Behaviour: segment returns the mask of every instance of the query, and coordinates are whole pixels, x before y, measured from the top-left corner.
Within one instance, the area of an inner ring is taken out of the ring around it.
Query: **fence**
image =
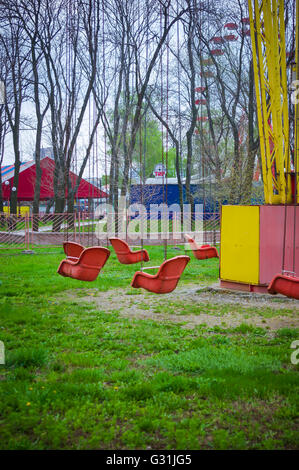
[[[16,215],[12,215],[5,213],[0,213],[0,249],[8,249],[12,248],[19,249],[28,250],[30,244],[29,237],[30,233],[29,224],[29,215],[25,213],[25,216]]]
[[[149,218],[147,213],[127,211],[118,214],[117,219],[114,213],[103,214],[99,216],[94,213],[79,213],[45,214],[18,216],[5,213],[0,214],[0,249],[19,248],[27,251],[37,245],[57,245],[61,246],[64,241],[74,241],[86,246],[93,246],[97,245],[108,246],[110,237],[117,236],[125,240],[130,244],[138,244],[142,242],[146,244],[157,245],[164,244],[166,239],[169,244],[185,244],[184,232],[194,236],[197,242],[215,244],[220,241],[220,219],[218,213],[209,214],[195,213],[187,213],[182,216],[177,213],[160,213]]]

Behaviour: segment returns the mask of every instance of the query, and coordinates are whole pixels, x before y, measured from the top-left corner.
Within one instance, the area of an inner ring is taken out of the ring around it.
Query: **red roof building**
[[[19,176],[18,195],[18,201],[33,201],[34,197],[34,191],[36,176],[36,166],[34,161],[21,163]],[[54,160],[48,157],[43,157],[41,161],[42,176],[41,181],[40,200],[43,201],[54,197],[53,185],[55,164]],[[80,182],[76,196],[77,199],[103,198],[107,198],[107,193],[82,178]],[[3,201],[10,199],[10,193],[13,187],[14,173],[14,165],[1,166],[2,186]],[[70,172],[70,176],[73,188],[75,186],[78,176],[72,172]]]

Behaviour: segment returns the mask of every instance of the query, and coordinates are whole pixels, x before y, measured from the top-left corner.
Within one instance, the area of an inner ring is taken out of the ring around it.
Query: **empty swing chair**
[[[281,294],[286,296],[292,298],[299,300],[299,277],[295,277],[291,275],[285,274],[277,274],[272,280],[268,287],[268,292],[273,295],[277,294]]]
[[[97,277],[100,271],[103,267],[107,261],[110,255],[110,251],[106,248],[102,247],[90,247],[83,250],[77,260],[73,260],[69,259],[62,260],[58,268],[57,273],[64,277],[68,277],[79,280],[88,281],[94,281]]]
[[[189,243],[195,257],[199,260],[201,260],[211,258],[219,258],[219,256],[217,248],[208,244],[206,244],[199,246],[192,237],[187,234],[183,235]]]
[[[190,260],[190,257],[182,255],[167,260],[162,263],[158,270],[157,274],[153,275],[148,274],[141,271],[136,272],[134,276],[132,281],[131,286],[135,288],[142,288],[148,291],[159,294],[164,294],[172,292],[176,287],[184,270],[186,266]],[[148,269],[152,269],[155,267],[147,268]]]
[[[149,262],[149,255],[147,250],[143,249],[136,251],[132,251],[129,246],[126,242],[118,238],[108,238],[115,252],[119,262],[122,264],[134,264],[140,262]]]

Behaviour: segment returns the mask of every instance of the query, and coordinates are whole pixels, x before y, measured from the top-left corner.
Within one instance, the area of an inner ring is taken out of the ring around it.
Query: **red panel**
[[[269,284],[276,274],[282,273],[283,265],[284,226],[285,210],[287,214],[286,223],[285,265],[285,270],[293,272],[294,246],[294,212],[295,206],[269,206],[260,206],[260,284]],[[295,273],[299,276],[299,206],[296,206],[296,230],[295,267]]]
[[[222,288],[235,290],[247,292],[250,292],[250,286],[249,284],[237,283],[238,282],[220,280],[220,287]]]

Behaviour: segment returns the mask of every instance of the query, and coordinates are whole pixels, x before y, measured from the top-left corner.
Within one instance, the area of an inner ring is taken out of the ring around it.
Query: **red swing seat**
[[[147,263],[149,260],[149,256],[148,251],[144,249],[136,251],[132,251],[129,246],[126,242],[120,239],[116,238],[110,238],[109,240],[117,256],[118,260],[121,264],[134,264],[142,261]]]
[[[68,260],[75,261],[80,257],[80,256],[85,247],[78,243],[74,242],[66,241],[67,242],[63,242],[63,248]]]
[[[268,292],[274,295],[278,293],[295,299],[299,300],[299,278],[282,274],[278,274],[273,278],[268,287]]]
[[[194,239],[187,234],[184,234],[185,237],[189,243],[195,257],[199,260],[201,260],[211,258],[219,258],[219,256],[217,248],[208,244],[203,245],[199,246],[194,240]]]
[[[151,275],[140,271],[136,272],[130,285],[135,288],[143,288],[151,292],[159,294],[164,294],[172,292],[176,287],[181,276],[187,264],[190,260],[190,257],[182,255],[183,256],[178,256],[168,260],[164,261],[161,265],[156,275]]]
[[[110,256],[110,252],[107,248],[101,247],[91,247],[83,250],[77,260],[62,260],[58,268],[57,273],[65,277],[69,277],[74,279],[86,281],[94,281]]]

